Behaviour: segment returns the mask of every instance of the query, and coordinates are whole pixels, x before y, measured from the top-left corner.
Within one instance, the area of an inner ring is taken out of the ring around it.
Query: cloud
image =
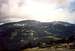
[[[70,21],[74,23],[75,23],[75,0],[69,0],[68,3],[67,7],[66,5],[67,12],[67,16],[68,16]]]
[[[18,20],[16,21],[20,20],[33,19],[40,19],[37,17],[41,16],[40,21],[43,17],[44,19],[43,20],[47,19],[46,20],[46,21],[49,20],[53,19],[54,20],[58,19],[61,20],[71,22],[75,23],[74,22],[75,18],[74,20],[75,12],[74,13],[75,9],[75,5],[74,7],[75,3],[75,0],[0,0],[0,21],[4,22],[8,21],[7,22],[11,21],[15,21]]]
[[[70,0],[69,4],[68,5],[68,10],[71,12],[75,12],[75,0]]]

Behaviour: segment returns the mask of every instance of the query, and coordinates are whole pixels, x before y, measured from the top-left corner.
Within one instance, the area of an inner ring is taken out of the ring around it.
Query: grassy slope
[[[71,49],[63,48],[59,48],[55,49],[54,47],[50,48],[30,48],[22,50],[24,51],[75,51],[75,49]]]

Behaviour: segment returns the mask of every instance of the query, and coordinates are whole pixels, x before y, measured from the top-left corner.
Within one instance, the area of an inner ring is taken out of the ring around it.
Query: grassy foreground
[[[42,48],[35,47],[37,48],[30,48],[22,50],[23,51],[75,51],[75,49],[63,48],[56,48],[52,47]]]

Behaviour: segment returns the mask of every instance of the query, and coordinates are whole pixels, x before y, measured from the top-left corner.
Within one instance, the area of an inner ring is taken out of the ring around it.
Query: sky
[[[75,5],[74,7],[75,3],[75,0],[0,0],[0,22],[12,22],[24,20],[35,20],[43,22],[59,21],[63,21],[68,22],[75,23],[74,19],[75,21]]]

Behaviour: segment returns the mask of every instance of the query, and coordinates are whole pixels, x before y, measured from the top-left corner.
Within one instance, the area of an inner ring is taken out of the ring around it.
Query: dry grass
[[[35,47],[37,48],[30,48],[22,50],[24,51],[75,51],[75,49],[71,49],[65,48],[57,48],[51,47],[45,48],[41,48]]]
[[[34,47],[36,48],[28,48],[21,51],[75,51],[75,49],[71,49],[70,45],[69,47],[66,43],[62,44],[57,44],[50,47],[44,48]],[[71,45],[73,45],[73,43],[68,43]]]
[[[71,49],[67,47],[64,46],[68,44],[62,44],[60,45],[55,45],[51,47],[43,48],[36,47],[34,48],[28,48],[21,51],[75,51],[75,49]],[[70,45],[72,44],[71,42]]]

